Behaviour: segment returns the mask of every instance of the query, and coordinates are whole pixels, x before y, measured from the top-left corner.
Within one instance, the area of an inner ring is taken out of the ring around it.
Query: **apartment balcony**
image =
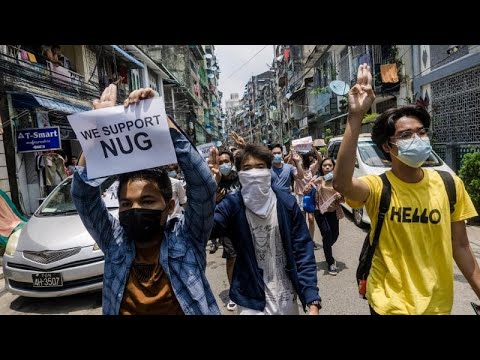
[[[0,54],[0,73],[3,78],[3,85],[6,90],[22,90],[28,92],[36,92],[43,95],[48,90],[61,92],[63,94],[78,98],[84,100],[90,100],[99,96],[100,90],[98,84],[88,83],[82,75],[77,73],[62,66],[54,66],[50,61],[45,61],[45,64],[24,60],[4,54]]]
[[[205,54],[205,49],[200,45],[189,45],[189,47],[192,52],[197,60],[203,60],[204,57],[206,53]]]

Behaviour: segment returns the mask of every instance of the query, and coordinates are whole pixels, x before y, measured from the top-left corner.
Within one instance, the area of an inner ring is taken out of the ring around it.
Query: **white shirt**
[[[172,219],[170,218],[179,217],[183,212],[183,208],[179,205],[183,205],[186,204],[187,199],[185,190],[180,180],[170,177],[168,178],[170,179],[172,186],[172,197],[175,201],[175,206],[174,211],[170,216],[169,214],[168,220]]]
[[[297,296],[292,284],[285,270],[286,264],[286,257],[281,238],[278,222],[276,202],[276,195],[274,201],[274,205],[270,213],[266,218],[261,218],[246,208],[246,214],[254,244],[255,253],[258,265],[263,271],[263,278],[265,286],[266,305],[264,311],[259,311],[239,306],[239,315],[299,315],[297,300]]]

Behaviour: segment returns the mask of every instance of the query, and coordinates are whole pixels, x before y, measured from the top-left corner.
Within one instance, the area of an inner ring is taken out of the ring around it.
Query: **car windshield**
[[[381,150],[371,141],[358,141],[358,149],[362,162],[369,166],[378,167],[391,167],[391,163],[385,156]]]
[[[358,141],[358,147],[359,153],[363,163],[369,166],[376,167],[391,167],[391,161],[387,159],[381,150],[375,145],[373,141]],[[437,154],[432,151],[431,155],[429,157],[422,166],[425,167],[439,166],[443,164]]]
[[[78,214],[73,202],[70,191],[71,189],[72,178],[70,177],[58,185],[41,205],[34,215],[40,216],[50,216],[72,214]],[[114,209],[118,208],[118,201],[117,197],[118,181],[113,177],[108,179],[101,185],[102,197],[108,209]]]

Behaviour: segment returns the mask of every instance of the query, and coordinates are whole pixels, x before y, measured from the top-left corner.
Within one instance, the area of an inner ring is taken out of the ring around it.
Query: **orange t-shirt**
[[[150,249],[136,249],[137,253],[130,272],[124,292],[123,299],[120,308],[120,315],[183,315],[184,313],[174,293],[169,280],[162,268],[159,262],[159,245],[155,252]]]

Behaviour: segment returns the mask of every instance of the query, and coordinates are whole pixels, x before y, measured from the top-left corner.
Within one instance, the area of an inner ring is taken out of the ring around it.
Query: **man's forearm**
[[[333,185],[335,189],[341,193],[351,185],[354,170],[356,155],[357,144],[361,128],[361,122],[359,118],[362,115],[354,114],[348,115],[348,116],[346,129],[343,138],[338,154],[334,170]]]
[[[199,245],[204,246],[209,237],[210,232],[213,224],[213,215],[215,207],[215,197],[217,185],[206,162],[190,142],[183,134],[171,127],[170,132],[175,149],[178,163],[184,175],[187,186],[187,202],[185,210],[185,229],[190,233],[193,240],[197,241]]]
[[[462,273],[467,280],[479,299],[480,299],[480,269],[475,257],[468,243],[464,243],[457,245],[454,244],[453,249],[453,256],[456,263]]]

